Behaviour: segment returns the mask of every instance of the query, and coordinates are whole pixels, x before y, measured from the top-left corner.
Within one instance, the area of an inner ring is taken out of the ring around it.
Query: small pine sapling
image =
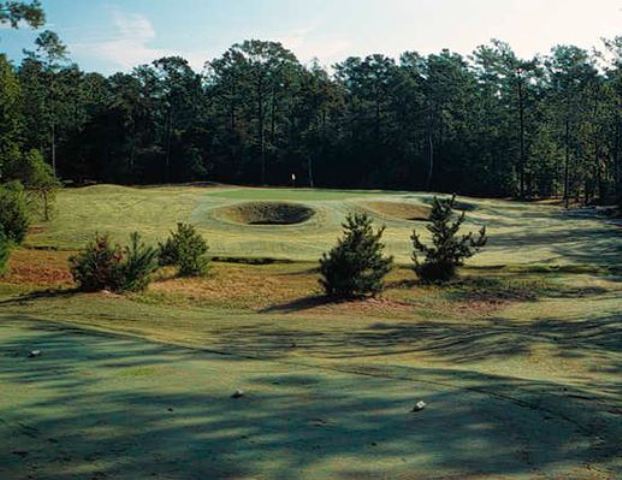
[[[414,263],[414,270],[423,282],[446,282],[455,277],[457,268],[463,265],[466,258],[470,258],[482,249],[487,243],[486,226],[482,227],[476,237],[472,232],[460,236],[459,231],[465,219],[465,212],[463,211],[458,218],[454,220],[455,194],[450,200],[444,200],[434,197],[432,210],[429,219],[430,224],[426,227],[432,235],[432,242],[433,246],[429,247],[422,243],[415,229],[411,237],[413,245],[412,259]],[[420,256],[425,256],[424,262],[420,262]]]
[[[330,252],[324,254],[320,260],[321,284],[327,295],[344,298],[353,297],[373,296],[381,292],[384,288],[384,277],[390,272],[394,258],[383,256],[384,244],[380,242],[384,231],[384,227],[374,232],[372,225],[372,219],[364,214],[354,214],[347,217],[343,225],[344,235]]]

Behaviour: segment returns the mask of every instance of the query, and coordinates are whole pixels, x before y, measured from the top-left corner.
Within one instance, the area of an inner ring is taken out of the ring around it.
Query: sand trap
[[[303,223],[308,220],[315,214],[315,210],[304,205],[291,203],[273,202],[250,202],[217,209],[216,214],[217,218],[245,225],[291,225]]]

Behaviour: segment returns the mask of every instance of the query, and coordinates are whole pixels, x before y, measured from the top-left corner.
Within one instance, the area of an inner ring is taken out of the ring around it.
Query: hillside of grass
[[[460,197],[459,202],[468,214],[467,228],[489,227],[490,245],[461,270],[459,278],[445,286],[420,284],[409,265],[411,229],[425,230],[424,216],[434,196],[430,193],[191,187],[132,188],[104,185],[61,192],[54,221],[32,227],[25,246],[12,251],[8,273],[0,279],[0,390],[11,394],[0,396],[0,441],[12,447],[0,453],[0,478],[41,478],[59,480],[80,474],[89,479],[176,478],[189,467],[202,478],[403,478],[491,480],[572,479],[610,480],[622,473],[622,392],[619,379],[622,371],[622,242],[620,227],[586,209],[565,211],[553,205]],[[96,230],[123,242],[136,229],[152,243],[164,238],[177,221],[193,222],[209,242],[214,260],[207,277],[179,279],[171,268],[160,269],[146,292],[124,295],[76,292],[67,260]],[[346,213],[365,211],[386,227],[387,250],[398,258],[382,296],[364,301],[333,302],[322,295],[316,259],[335,242]],[[421,399],[428,405],[422,412],[411,411]],[[43,353],[33,360],[26,355],[35,348]],[[242,399],[230,398],[236,389],[245,390]]]
[[[414,227],[427,239],[424,217],[433,197],[430,193],[222,187],[174,187],[140,188],[101,185],[79,189],[65,189],[59,195],[56,216],[50,224],[35,226],[27,241],[29,246],[69,250],[78,248],[96,232],[109,233],[117,240],[124,242],[132,231],[139,230],[150,243],[162,240],[178,221],[194,223],[210,243],[210,253],[217,256],[274,258],[301,261],[314,261],[333,244],[340,232],[340,226],[348,212],[368,212],[379,225],[386,224],[385,242],[388,252],[400,263],[409,263],[411,249],[409,237]],[[557,206],[499,200],[466,198],[458,198],[460,207],[469,210],[465,228],[475,229],[485,224],[491,237],[487,250],[472,261],[475,266],[504,266],[522,264],[611,266],[620,264],[622,243],[619,226],[608,224],[601,219],[575,212],[567,212]],[[281,214],[269,206],[296,205],[303,213],[295,221],[279,220]],[[263,216],[247,222],[243,219],[253,212],[262,212]]]

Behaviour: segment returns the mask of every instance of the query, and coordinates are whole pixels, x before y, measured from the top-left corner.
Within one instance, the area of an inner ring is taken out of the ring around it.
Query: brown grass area
[[[17,249],[12,252],[9,262],[9,268],[7,273],[2,280],[7,283],[14,284],[34,285],[44,287],[50,287],[73,286],[73,281],[69,270],[68,261],[73,252],[59,251],[53,251],[22,249]]]
[[[260,309],[279,303],[290,301],[309,295],[318,290],[317,275],[313,270],[314,265],[309,264],[279,265],[254,265],[219,263],[212,263],[209,274],[204,278],[165,278],[150,285],[150,292],[186,299],[185,301],[243,308]]]
[[[428,219],[432,208],[426,205],[421,205],[399,202],[377,201],[372,201],[370,202],[365,202],[363,205],[374,212],[379,214],[411,221],[423,221]]]
[[[318,282],[319,276],[315,263],[304,263],[256,265],[213,262],[208,276],[201,278],[177,278],[173,268],[160,269],[145,295],[139,293],[138,298],[181,307],[207,307],[211,306],[281,314],[292,314],[301,313],[324,316],[331,315],[391,316],[405,318],[415,315],[438,316],[460,316],[479,317],[491,314],[515,300],[492,295],[488,296],[467,288],[467,293],[456,296],[448,293],[448,289],[443,287],[420,285],[409,268],[396,268],[387,276],[385,292],[380,297],[361,300],[336,302],[326,299]],[[70,287],[74,286],[67,262],[73,252],[18,249],[12,253],[9,265],[9,272],[1,279],[3,283],[39,288],[55,288]]]
[[[325,315],[346,315],[411,317],[422,312],[432,316],[460,316],[481,317],[492,313],[508,304],[507,300],[492,297],[486,298],[475,295],[466,295],[460,298],[449,296],[445,287],[420,285],[411,270],[406,268],[395,268],[389,275],[386,282],[387,288],[380,297],[342,302],[330,301],[324,297],[318,281],[319,276],[314,264],[299,264],[252,265],[220,263],[212,263],[210,274],[204,278],[175,278],[172,271],[162,271],[159,280],[151,284],[147,296],[154,296],[165,303],[190,306],[212,306],[236,308],[279,314],[294,314],[299,313]]]

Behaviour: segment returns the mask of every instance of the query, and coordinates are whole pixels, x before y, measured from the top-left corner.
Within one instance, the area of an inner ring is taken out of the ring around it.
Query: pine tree
[[[123,290],[127,292],[138,292],[146,289],[151,279],[151,274],[157,270],[158,266],[157,257],[158,259],[158,250],[143,243],[138,232],[135,232],[130,235],[130,244],[124,249],[125,257],[122,268],[124,280]]]
[[[324,253],[320,261],[320,270],[322,277],[320,281],[327,295],[339,297],[360,297],[379,294],[384,288],[383,280],[392,268],[393,258],[382,256],[384,246],[380,241],[384,231],[384,226],[374,233],[371,218],[364,214],[354,214],[347,217],[343,225],[344,235],[337,244],[328,254]]]
[[[471,257],[487,244],[487,238],[485,225],[480,230],[476,238],[472,232],[465,235],[459,235],[458,233],[465,219],[465,211],[454,221],[455,194],[450,200],[444,200],[434,197],[432,210],[429,218],[430,224],[426,227],[432,235],[432,247],[425,246],[414,229],[411,239],[413,243],[413,253],[412,258],[415,265],[414,269],[418,276],[425,282],[446,282],[455,277],[457,268],[464,264],[464,259]],[[419,260],[419,254],[426,256],[422,264]]]
[[[209,260],[206,255],[209,249],[207,243],[196,230],[193,225],[187,224],[177,223],[177,231],[171,232],[171,236],[163,244],[159,243],[159,263],[163,266],[173,265],[178,267],[180,276],[185,277],[201,276],[207,273],[209,266]]]

